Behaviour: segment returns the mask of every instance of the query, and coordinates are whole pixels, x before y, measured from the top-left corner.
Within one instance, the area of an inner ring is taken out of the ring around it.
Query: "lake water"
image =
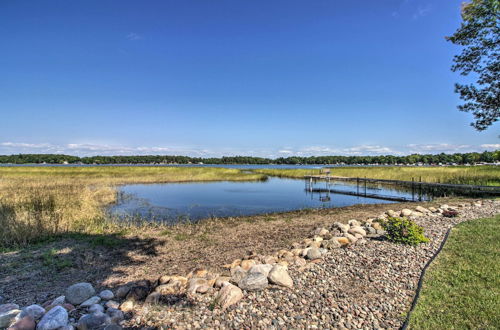
[[[287,179],[271,177],[266,181],[260,182],[227,182],[229,181],[201,183],[136,184],[120,186],[119,202],[109,208],[110,214],[122,217],[137,217],[152,220],[173,223],[188,219],[194,221],[205,218],[253,215],[297,210],[307,208],[327,208],[340,207],[358,204],[390,203],[390,201],[360,196],[345,195],[340,193],[312,192],[306,189],[305,180]],[[367,186],[367,193],[411,198],[411,192],[382,187],[377,185]],[[355,193],[360,189],[360,193],[364,193],[364,187],[359,188],[344,182],[335,182],[328,186],[325,182],[319,182],[313,187]]]

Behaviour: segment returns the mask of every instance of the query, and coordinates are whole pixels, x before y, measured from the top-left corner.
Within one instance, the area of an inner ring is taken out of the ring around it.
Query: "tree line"
[[[0,163],[5,164],[119,164],[216,164],[281,164],[285,165],[312,164],[342,164],[351,165],[360,164],[364,165],[373,164],[384,164],[391,165],[402,164],[406,165],[417,164],[454,164],[461,165],[468,164],[500,162],[500,150],[495,151],[485,151],[481,153],[474,152],[470,153],[438,154],[414,154],[403,156],[386,155],[372,156],[316,156],[304,157],[294,156],[286,158],[282,157],[275,159],[245,156],[241,156],[214,158],[206,158],[182,156],[158,155],[116,156],[100,156],[82,157],[60,154],[30,154],[0,155]]]

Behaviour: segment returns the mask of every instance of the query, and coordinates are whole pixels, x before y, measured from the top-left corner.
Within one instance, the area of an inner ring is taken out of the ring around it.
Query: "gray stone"
[[[3,304],[5,302],[5,298],[2,296],[0,296],[0,304]]]
[[[77,283],[67,288],[66,293],[66,300],[70,303],[74,305],[78,305],[85,301],[91,297],[95,294],[95,290],[90,283]]]
[[[17,315],[21,313],[21,310],[17,309],[10,309],[2,313],[0,313],[0,329],[6,328],[10,326],[10,325],[15,319]]]
[[[288,275],[287,269],[283,266],[279,265],[275,265],[269,273],[268,278],[269,282],[273,283],[274,284],[286,287],[292,287],[293,285],[293,281],[289,274]]]
[[[269,264],[256,264],[258,265],[254,265],[248,272],[249,273],[261,273],[265,275],[266,276],[268,276],[269,273],[273,267],[273,265]]]
[[[238,286],[242,289],[250,291],[256,291],[265,289],[268,285],[268,281],[267,276],[261,273],[251,273],[246,276],[240,281],[238,282]]]
[[[19,305],[11,303],[7,303],[9,304],[4,304],[0,305],[0,314],[10,311],[10,310],[19,309]]]
[[[319,249],[317,248],[310,248],[307,252],[307,258],[311,260],[320,259],[321,257],[321,253]]]
[[[116,324],[124,320],[124,314],[121,310],[112,308],[111,308],[107,310],[107,314],[108,314],[111,320],[111,322]]]
[[[61,306],[56,306],[44,315],[40,321],[37,326],[37,330],[53,330],[62,327],[66,326],[68,323],[68,314],[65,308]]]
[[[112,291],[110,290],[104,290],[99,293],[100,298],[104,300],[110,300],[114,298],[114,295]]]
[[[18,317],[18,318],[22,318],[29,315],[30,316],[35,320],[39,319],[45,314],[46,310],[42,307],[40,305],[34,304],[23,308],[21,312]]]
[[[98,304],[95,304],[91,305],[88,309],[89,313],[104,312],[104,307],[102,305]]]
[[[131,286],[127,285],[126,285],[119,287],[116,291],[116,296],[118,299],[122,299],[126,297],[129,292],[131,288]]]
[[[84,301],[80,306],[83,307],[88,307],[92,305],[97,304],[101,301],[101,298],[97,296],[94,296]]]
[[[103,328],[107,325],[111,324],[111,318],[107,315],[101,312],[97,312],[97,313],[83,315],[79,320],[77,325],[77,329],[82,330],[88,330],[99,329]]]
[[[236,268],[231,269],[231,281],[234,283],[239,283],[247,274],[245,270],[239,266],[235,267]]]
[[[109,324],[111,325],[106,325],[103,330],[121,330],[122,328],[122,327],[116,324]]]

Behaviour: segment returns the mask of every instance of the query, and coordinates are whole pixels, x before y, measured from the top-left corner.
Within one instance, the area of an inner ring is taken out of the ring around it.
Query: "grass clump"
[[[409,324],[409,329],[497,329],[500,324],[500,266],[500,214],[495,217],[471,221],[458,224],[452,231],[443,249],[427,270],[418,302],[411,316]]]
[[[411,245],[415,246],[421,243],[429,242],[429,239],[425,237],[423,232],[423,228],[411,220],[404,217],[402,218],[391,217],[380,223],[386,232],[386,236],[389,241],[402,244]]]

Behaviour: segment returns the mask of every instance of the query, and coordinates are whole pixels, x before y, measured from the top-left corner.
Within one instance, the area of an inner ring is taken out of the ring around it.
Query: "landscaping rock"
[[[131,287],[131,286],[130,286],[127,285],[119,287],[116,291],[116,297],[119,299],[124,299],[130,291]]]
[[[241,261],[241,265],[240,266],[243,270],[247,271],[253,266],[256,264],[256,261],[251,259],[249,260],[245,260]]]
[[[25,316],[16,321],[15,323],[8,328],[8,330],[34,330],[36,327],[36,323],[32,316],[28,315],[25,315]]]
[[[113,308],[118,309],[120,305],[119,303],[113,300],[111,300],[105,303],[105,305],[106,308]]]
[[[246,275],[243,279],[238,282],[238,285],[241,289],[251,291],[256,291],[265,289],[268,285],[268,281],[267,276],[261,273],[251,273]]]
[[[116,323],[116,324],[124,320],[124,314],[121,310],[112,308],[111,308],[109,309],[108,309],[107,313],[109,316],[112,323]]]
[[[65,297],[68,302],[74,305],[78,305],[85,301],[91,297],[95,294],[95,290],[90,283],[77,283],[67,288]]]
[[[149,294],[149,290],[148,287],[144,286],[135,286],[130,289],[130,290],[126,297],[127,300],[140,301],[144,300],[147,296]]]
[[[243,295],[242,290],[238,287],[228,282],[225,282],[216,297],[216,303],[223,309],[225,309],[232,305],[236,304],[242,299]]]
[[[8,304],[4,304],[0,305],[0,314],[2,314],[9,311],[14,310],[15,310],[19,309],[19,305],[12,303],[6,303]]]
[[[400,216],[408,217],[408,216],[412,215],[412,213],[413,211],[409,209],[403,209],[400,214]]]
[[[127,313],[133,311],[135,307],[135,305],[134,301],[130,300],[127,300],[120,305],[120,310]]]
[[[316,228],[316,229],[313,234],[319,236],[324,236],[328,234],[330,232],[325,228],[319,227],[321,228]]]
[[[267,264],[256,264],[258,265],[254,265],[248,272],[249,273],[261,273],[265,275],[266,276],[268,276],[269,273],[273,267],[273,265]]]
[[[417,206],[415,209],[415,210],[424,214],[430,213],[430,210],[425,208],[421,206]]]
[[[151,293],[146,297],[145,302],[147,304],[159,304],[162,295],[158,292],[155,292]]]
[[[31,316],[34,320],[38,320],[45,314],[46,310],[42,307],[40,305],[34,304],[23,308],[21,312],[18,316],[18,318],[23,318],[26,316]]]
[[[321,242],[321,247],[325,248],[326,249],[334,249],[342,247],[340,246],[342,245],[338,242],[339,241],[335,239],[331,239],[329,240],[325,240]]]
[[[37,326],[37,330],[53,330],[62,327],[66,326],[68,323],[68,312],[61,306],[56,306],[44,315],[40,321]]]
[[[359,221],[355,220],[356,219],[352,219],[348,221],[349,226],[354,227],[360,226],[360,225]]]
[[[350,240],[346,237],[335,237],[334,240],[335,240],[342,246],[350,244]]]
[[[398,213],[393,210],[389,210],[387,211],[386,212],[387,216],[392,217],[399,217],[399,214],[401,213]]]
[[[292,287],[293,285],[293,281],[288,272],[286,268],[280,265],[276,265],[275,264],[269,273],[268,278],[269,282],[278,285],[286,287]]]
[[[101,298],[97,296],[94,296],[86,300],[82,303],[79,305],[82,307],[88,307],[92,305],[97,304],[101,301]]]
[[[321,253],[319,249],[317,248],[310,248],[307,252],[307,258],[311,260],[320,259],[321,257]]]
[[[188,281],[188,286],[187,291],[192,294],[197,293],[205,293],[209,290],[211,286],[209,285],[207,280],[202,278],[193,278]]]
[[[111,319],[108,315],[101,312],[96,313],[83,315],[79,320],[77,325],[77,329],[82,330],[95,330],[100,329],[111,323]]]
[[[99,297],[104,300],[110,300],[114,298],[114,295],[112,291],[110,290],[104,290],[99,293]]]
[[[358,226],[353,226],[355,227],[351,227],[348,232],[353,235],[359,234],[363,236],[366,236],[366,232],[362,227]]]
[[[240,266],[236,266],[236,267],[231,269],[231,282],[235,283],[239,283],[247,274]]]
[[[9,309],[0,314],[0,329],[6,328],[10,326],[13,322],[15,319],[17,315],[21,313],[21,310],[17,309]]]
[[[98,304],[95,304],[91,305],[88,309],[89,313],[104,312],[104,307],[102,305]]]

